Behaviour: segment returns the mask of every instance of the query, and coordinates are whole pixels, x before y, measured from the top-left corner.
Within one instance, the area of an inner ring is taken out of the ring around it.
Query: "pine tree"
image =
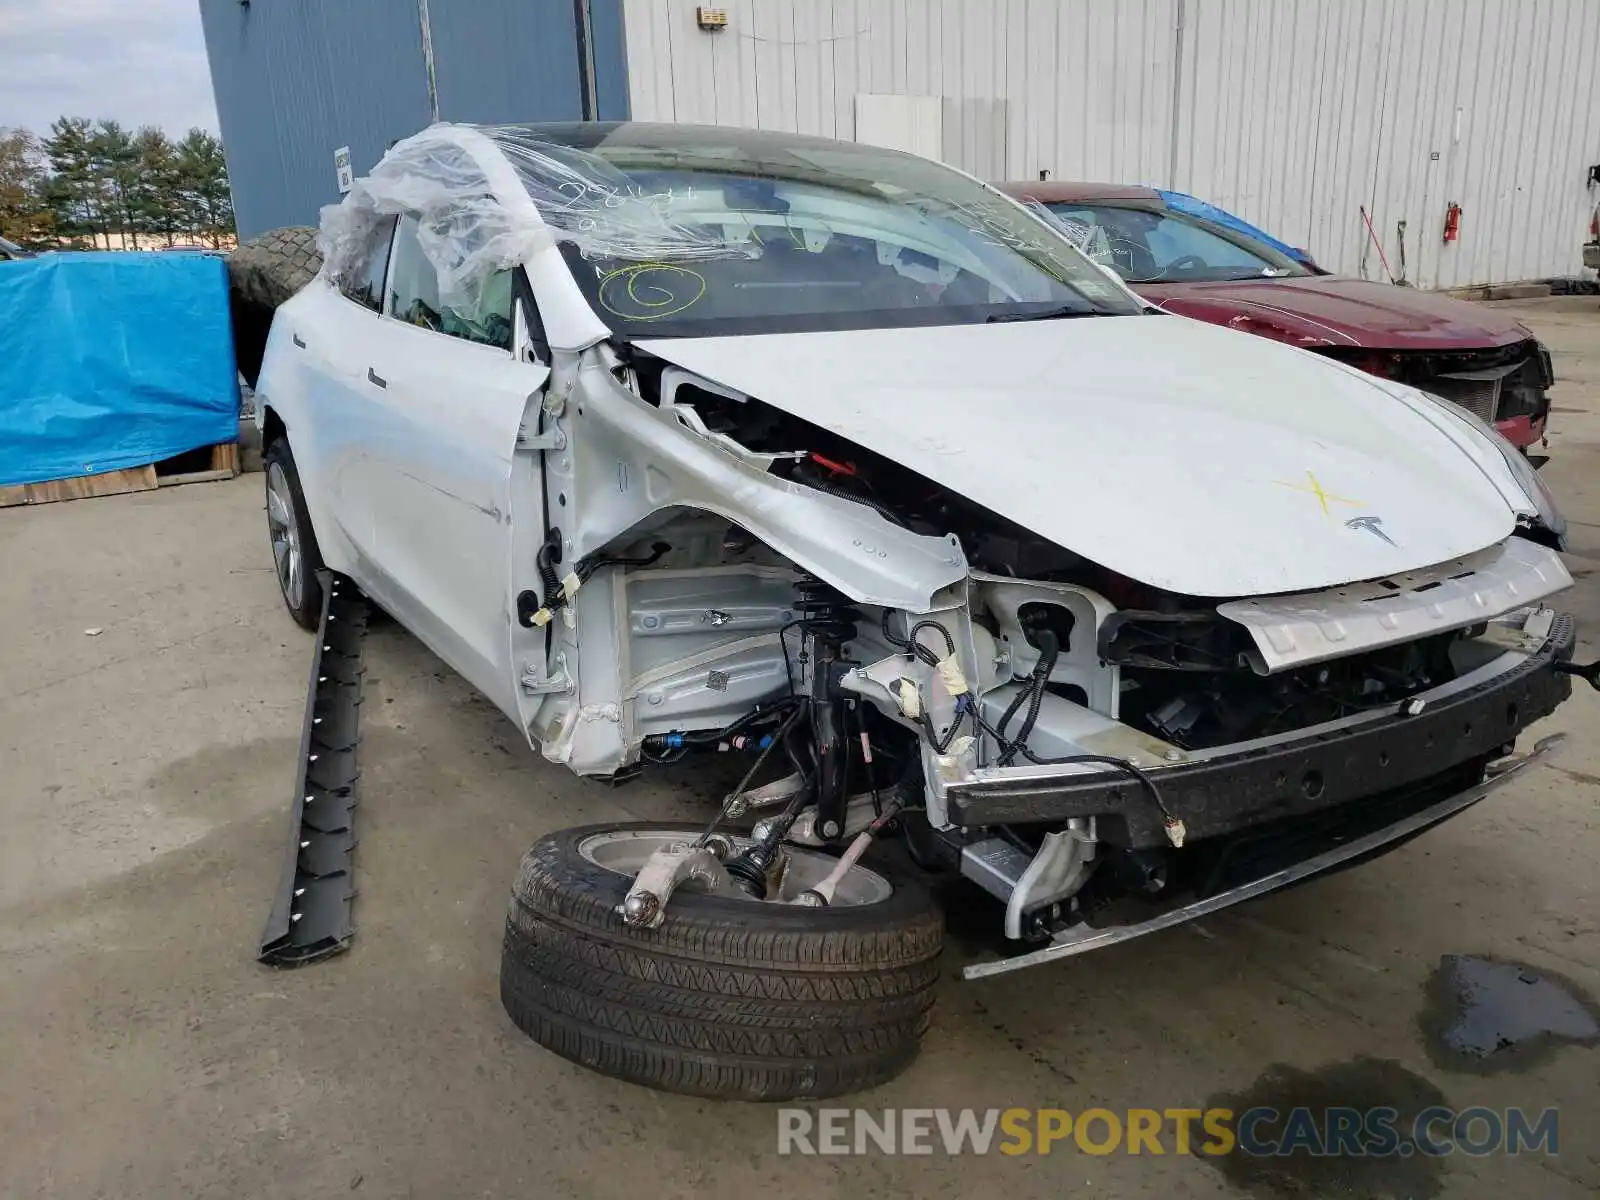
[[[178,171],[190,221],[189,228],[215,248],[220,246],[222,237],[234,231],[234,218],[224,156],[220,138],[194,127],[177,146]]]
[[[176,234],[182,230],[184,216],[181,201],[181,177],[176,149],[163,130],[145,126],[134,136],[133,145],[137,160],[137,171],[130,195],[132,223],[135,232],[168,247],[174,244]]]
[[[0,222],[19,223],[20,217],[6,215],[23,202],[12,195],[35,195],[46,242],[52,230],[71,245],[111,246],[119,242],[132,250],[144,245],[173,245],[178,238],[219,248],[235,228],[225,160],[219,138],[195,127],[176,145],[162,130],[145,126],[132,135],[118,121],[62,117],[52,125],[50,136],[38,144],[24,131],[0,141]],[[31,151],[34,170],[30,175],[25,166]],[[8,187],[12,175],[22,182]]]
[[[123,248],[139,248],[138,235],[133,219],[133,193],[137,184],[138,156],[131,135],[115,120],[101,120],[96,126],[89,140],[91,160],[102,198],[102,208],[107,217],[107,226],[121,235]]]
[[[102,208],[102,196],[91,147],[92,123],[87,119],[62,117],[52,124],[50,136],[42,141],[42,147],[50,166],[50,178],[46,186],[46,196],[54,214],[56,230],[77,245],[86,237],[94,244],[107,230]]]

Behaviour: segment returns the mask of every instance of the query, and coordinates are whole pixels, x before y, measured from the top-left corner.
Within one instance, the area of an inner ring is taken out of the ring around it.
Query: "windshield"
[[[1150,205],[1117,205],[1101,203],[1059,202],[1047,206],[1073,240],[1091,258],[1112,267],[1127,283],[1211,282],[1311,275],[1305,266],[1245,234],[1198,217]]]
[[[875,147],[746,131],[621,125],[588,137],[576,132],[554,144],[550,129],[537,130],[542,159],[559,158],[572,173],[549,188],[537,188],[531,157],[512,157],[591,306],[616,332],[641,336],[686,336],[956,323],[1138,313],[1139,303],[1078,253],[1047,221],[974,181],[926,160]]]

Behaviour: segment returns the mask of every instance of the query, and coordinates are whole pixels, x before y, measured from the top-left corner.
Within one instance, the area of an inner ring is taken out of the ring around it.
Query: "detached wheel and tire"
[[[256,386],[274,311],[313,279],[320,270],[323,262],[316,245],[317,231],[314,227],[296,226],[276,229],[242,243],[227,256],[230,291],[230,309],[237,367],[251,387]]]
[[[625,924],[619,910],[635,873],[656,847],[697,837],[701,828],[686,824],[580,826],[545,836],[525,854],[513,890],[505,934],[501,976],[501,997],[511,1019],[540,1045],[600,1073],[656,1088],[706,1097],[759,1100],[829,1097],[874,1086],[898,1074],[914,1059],[933,1004],[944,925],[927,889],[857,866],[842,881],[832,906],[822,908],[681,889],[672,895],[659,929],[636,929]],[[786,892],[797,892],[822,879],[837,861],[824,854],[792,847]]]
[[[285,604],[296,623],[309,631],[316,631],[320,625],[323,596],[318,574],[323,565],[292,454],[286,438],[280,437],[268,447],[263,458],[268,529],[276,574]]]

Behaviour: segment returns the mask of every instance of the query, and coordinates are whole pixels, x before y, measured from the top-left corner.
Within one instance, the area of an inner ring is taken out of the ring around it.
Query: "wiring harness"
[[[609,566],[644,567],[655,563],[671,549],[670,543],[655,542],[648,555],[633,557],[591,555],[579,561],[571,572],[564,577],[559,576],[556,569],[562,558],[560,530],[552,529],[540,548],[535,559],[541,583],[542,596],[536,598],[526,591],[518,597],[518,617],[525,627],[541,628],[549,625],[557,613],[569,608],[580,587],[600,568]]]
[[[1133,778],[1162,817],[1163,827],[1173,847],[1182,847],[1186,836],[1185,823],[1168,808],[1155,781],[1143,770],[1125,759],[1109,755],[1085,754],[1047,757],[1036,754],[1026,745],[1036,723],[1061,650],[1058,637],[1049,629],[1036,629],[1033,635],[1040,654],[1024,686],[993,726],[984,719],[973,696],[962,681],[956,694],[956,717],[941,737],[923,706],[917,705],[917,719],[929,743],[939,755],[948,752],[964,720],[970,716],[974,729],[989,737],[998,745],[997,765],[1011,766],[1019,756],[1034,766],[1099,765],[1113,768]],[[883,635],[892,645],[936,670],[943,678],[961,677],[944,664],[955,659],[955,642],[947,630],[937,622],[925,620],[913,624],[904,639],[892,633],[887,609],[880,622]],[[919,637],[925,629],[937,630],[946,645],[946,658],[942,660]],[[1015,736],[1007,736],[1006,729],[1025,705],[1027,710]]]

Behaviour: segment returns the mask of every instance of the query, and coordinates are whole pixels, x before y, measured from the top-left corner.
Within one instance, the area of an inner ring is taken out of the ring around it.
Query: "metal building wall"
[[[390,143],[429,124],[432,110],[417,0],[200,0],[200,10],[240,235],[244,238],[281,225],[315,223],[320,206],[338,199],[332,153],[348,144],[357,174],[371,169]],[[572,0],[427,0],[440,119],[496,123],[581,118],[576,10]],[[589,0],[599,116],[610,120],[627,117],[621,0]]]
[[[348,144],[358,171],[375,163],[391,140],[429,123],[428,93],[414,6],[387,0],[282,0],[245,6],[234,0],[201,0],[200,8],[239,232],[243,238],[282,225],[315,223],[319,205],[337,199],[332,152]]]
[[[1596,198],[1585,185],[1587,166],[1600,160],[1600,4],[1586,0],[1185,0],[1175,185],[1240,214],[1295,244],[1306,246],[1330,269],[1382,279],[1385,272],[1359,210],[1367,208],[1393,273],[1400,274],[1399,222],[1405,221],[1406,278],[1422,287],[1447,287],[1578,274],[1587,220]],[[1453,201],[1463,208],[1459,241],[1442,241],[1446,205]]]
[[[733,0],[713,6],[727,11],[728,28],[711,34],[696,27],[694,0],[625,0],[631,109],[635,119],[748,125],[849,139],[855,137],[855,97],[863,93],[1005,101],[1006,133],[1003,155],[993,156],[951,120],[984,123],[990,110],[975,105],[945,106],[947,160],[970,170],[988,169],[995,159],[1013,177],[1031,177],[1042,167],[1065,179],[1154,179],[1167,171],[1177,0]]]
[[[1583,184],[1588,164],[1600,162],[1600,0],[727,0],[728,28],[711,34],[696,27],[695,0],[625,0],[630,104],[635,118],[749,125],[853,138],[858,95],[932,96],[969,103],[945,104],[944,158],[970,170],[1165,185],[1202,196],[1307,249],[1333,270],[1384,277],[1360,210],[1369,211],[1392,269],[1399,271],[1398,221],[1405,220],[1406,279],[1437,288],[1577,273],[1593,194]],[[999,156],[974,121],[998,111],[1006,129]],[[1442,243],[1445,206],[1452,200],[1463,207],[1461,239]]]
[[[542,5],[516,0],[427,0],[442,120],[500,124],[517,119],[524,108],[530,83],[537,86],[541,103],[538,119],[577,120],[582,118],[574,10],[569,0],[548,0]],[[517,70],[503,70],[503,48],[518,47]]]
[[[583,119],[576,10],[571,0],[427,0],[442,120],[490,124]],[[620,0],[589,0],[599,119],[625,119],[628,114]]]

